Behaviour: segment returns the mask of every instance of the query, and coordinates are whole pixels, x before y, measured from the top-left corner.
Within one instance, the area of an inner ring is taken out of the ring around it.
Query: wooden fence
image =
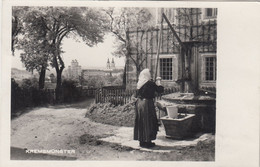
[[[83,88],[82,91],[83,96],[86,97],[95,97],[96,92],[97,88]]]
[[[116,88],[114,89],[100,89],[96,90],[95,99],[96,103],[105,103],[109,102],[116,105],[122,105],[127,103],[131,101],[131,96],[135,94],[137,92],[134,90],[126,90],[122,88]]]
[[[123,88],[115,88],[111,89],[97,89],[96,91],[95,98],[95,102],[98,103],[107,103],[107,102],[111,103],[115,105],[123,105],[128,103],[131,102],[131,98],[136,94],[136,90],[126,90]],[[166,88],[164,89],[164,93],[161,94],[157,94],[155,100],[160,100],[162,95],[173,93],[179,91],[178,88],[172,87],[174,88]]]

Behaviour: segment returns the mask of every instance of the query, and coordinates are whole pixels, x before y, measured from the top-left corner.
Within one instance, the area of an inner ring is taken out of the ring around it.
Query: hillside
[[[25,70],[21,70],[16,68],[12,68],[11,71],[11,77],[15,79],[16,80],[20,80],[33,77],[35,74],[33,75],[32,73]]]
[[[32,73],[25,70],[23,70],[15,68],[11,68],[11,77],[15,79],[16,80],[22,80],[28,78],[34,77],[38,78],[39,76],[38,72],[36,71],[33,72],[33,75]],[[46,70],[46,77],[48,77],[52,72],[55,76],[56,75],[55,71],[53,69],[51,70]]]

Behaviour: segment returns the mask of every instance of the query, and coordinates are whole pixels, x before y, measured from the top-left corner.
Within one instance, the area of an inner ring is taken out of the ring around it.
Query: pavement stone
[[[215,140],[215,136],[210,133],[198,134],[193,138],[182,140],[175,140],[167,138],[166,139],[165,131],[163,127],[160,127],[157,135],[157,139],[152,142],[155,142],[156,146],[152,148],[143,148],[139,146],[139,141],[133,140],[133,128],[129,127],[122,127],[117,130],[116,130],[114,135],[105,138],[101,138],[100,140],[112,143],[120,144],[122,146],[130,147],[137,150],[147,151],[154,152],[170,152],[174,149],[179,148],[196,146],[199,141],[211,140]]]

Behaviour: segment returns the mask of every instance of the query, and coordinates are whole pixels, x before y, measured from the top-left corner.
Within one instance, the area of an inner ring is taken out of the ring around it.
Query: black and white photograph
[[[22,69],[15,63],[12,69],[11,96],[11,159],[40,159],[121,160],[214,161],[215,157],[215,134],[217,57],[216,53],[217,43],[217,8],[138,8],[134,7],[116,8],[68,7],[45,7],[13,6],[12,11],[12,49],[14,56],[20,62]]]
[[[230,149],[222,155],[232,156],[231,147],[235,145],[241,145],[240,151],[246,147],[245,143],[249,143],[248,148],[260,147],[255,142],[259,137],[259,131],[254,138],[249,137],[256,129],[256,118],[249,113],[254,113],[253,106],[249,107],[244,121],[240,119],[242,112],[231,108],[240,106],[235,102],[239,97],[244,98],[254,90],[259,82],[259,67],[256,84],[241,84],[251,86],[247,91],[233,92],[233,83],[240,84],[233,79],[238,73],[247,77],[245,82],[249,81],[251,68],[246,58],[244,60],[245,68],[250,70],[239,69],[237,62],[241,61],[241,56],[236,60],[227,59],[224,48],[228,45],[232,46],[228,53],[236,54],[235,44],[226,40],[225,35],[225,27],[235,27],[232,22],[237,23],[231,19],[223,25],[223,19],[230,16],[221,14],[220,5],[176,5],[165,2],[160,5],[143,5],[140,1],[133,5],[118,6],[109,4],[124,3],[120,2],[93,3],[89,2],[67,5],[44,5],[40,3],[36,5],[10,5],[9,13],[4,20],[10,21],[8,29],[4,26],[4,30],[9,33],[9,47],[4,49],[10,63],[6,65],[9,72],[2,76],[6,78],[3,85],[8,85],[9,109],[5,111],[8,121],[8,139],[10,144],[5,146],[9,148],[8,158],[10,162],[84,162],[148,162],[187,163],[202,162],[214,167],[222,159],[228,167],[227,158],[222,158],[221,153],[225,148]],[[248,131],[240,130],[236,124],[249,124]],[[253,167],[257,164],[257,160],[248,164]],[[231,166],[235,164],[235,159],[230,158]],[[237,137],[224,136],[231,133]],[[242,144],[241,139],[250,140]],[[227,77],[226,75],[231,73],[234,75]],[[245,162],[237,165],[244,166]],[[251,153],[256,153],[254,148]],[[247,27],[242,30],[248,31]],[[242,151],[244,155],[248,154]]]

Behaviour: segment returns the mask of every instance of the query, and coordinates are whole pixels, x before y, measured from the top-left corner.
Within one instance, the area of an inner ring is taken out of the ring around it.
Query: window
[[[206,10],[206,17],[212,17],[213,15],[213,11],[212,10],[214,9],[208,8]]]
[[[173,78],[172,79],[173,75],[173,62],[172,60],[174,59],[170,58],[160,58],[160,75],[163,81],[164,80],[172,80]]]
[[[204,11],[204,19],[209,19],[218,17],[217,16],[217,8],[206,8]]]
[[[205,80],[208,81],[216,81],[216,57],[205,57]]]

